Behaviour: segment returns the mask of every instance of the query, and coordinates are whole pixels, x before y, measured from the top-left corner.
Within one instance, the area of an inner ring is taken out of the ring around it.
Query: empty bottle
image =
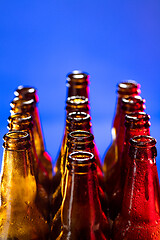
[[[34,142],[33,127],[33,123],[31,115],[27,114],[19,114],[11,115],[8,119],[8,127],[9,131],[23,131],[29,133],[30,137],[31,146],[33,163],[35,179],[36,179],[37,187],[36,204],[38,208],[43,215],[46,220],[49,220],[49,196],[45,189],[41,183],[44,182],[45,178],[44,172],[43,170],[43,166],[41,166],[40,162],[37,155]]]
[[[42,134],[39,127],[40,125],[40,123],[38,115],[37,116],[38,110],[36,106],[36,103],[34,99],[27,100],[16,97],[17,98],[14,98],[10,105],[11,105],[11,115],[13,115],[16,113],[23,113],[21,114],[27,113],[31,115],[33,120],[33,132],[34,140],[36,151],[39,161],[40,167],[41,165],[41,170],[43,171],[43,175],[41,175],[42,179],[38,179],[39,183],[43,185],[43,186],[47,192],[49,194],[51,190],[52,174],[52,166],[51,159],[46,151],[45,152],[44,145],[42,135]]]
[[[38,210],[35,204],[36,194],[36,183],[33,170],[32,157],[32,152],[30,144],[29,137],[28,133],[19,131],[11,131],[4,136],[4,149],[1,179],[1,205],[0,209],[1,213],[0,218],[0,238],[4,240],[4,239],[29,240],[47,240],[49,235],[49,228],[47,223],[42,216]]]
[[[98,189],[98,181],[96,171],[96,166],[93,154],[88,152],[75,152],[70,154],[67,166],[66,184],[65,187],[64,197],[61,210],[62,218],[62,231],[57,239],[88,240],[94,240],[109,239],[109,226],[108,221],[105,215],[102,210],[99,198]],[[54,229],[51,230],[54,231]]]
[[[22,100],[22,105],[18,101],[16,97],[11,104],[12,109],[14,112],[18,112],[16,111],[16,107],[19,112],[23,111],[23,114],[25,110],[25,106],[23,105],[32,105],[32,107],[30,110],[31,115],[32,115],[34,126],[34,138],[36,150],[38,157],[44,168],[50,180],[52,179],[52,164],[50,155],[48,153],[45,148],[44,139],[43,137],[41,124],[39,114],[38,107],[37,105],[39,100],[36,89],[32,87],[19,86],[17,90],[14,93],[18,98]],[[18,108],[22,107],[22,111],[21,109],[18,110]],[[19,107],[17,106],[20,105]]]
[[[104,173],[104,178],[106,189],[109,199],[110,216],[114,221],[114,219],[117,215],[117,211],[115,203],[117,202],[119,189],[117,189],[117,183],[119,186],[119,181],[121,173],[121,156],[123,148],[124,142],[125,127],[124,124],[125,119],[125,115],[132,112],[139,112],[144,110],[145,108],[144,102],[146,101],[139,96],[133,96],[135,97],[122,98],[121,102],[120,121],[119,128],[117,132],[117,136],[114,143],[114,148],[112,145],[112,154],[111,152],[107,155],[105,155],[109,158],[105,158],[104,167],[103,165]]]
[[[145,136],[141,135],[139,136],[133,137],[130,141],[131,146],[129,151],[131,162],[129,170],[127,176],[127,180],[125,185],[123,203],[121,212],[116,219],[114,224],[113,233],[113,240],[119,240],[123,239],[130,240],[149,240],[151,239],[158,240],[160,235],[160,200],[159,185],[157,169],[156,164],[156,159],[157,153],[155,145],[156,144],[156,140],[150,136]]]

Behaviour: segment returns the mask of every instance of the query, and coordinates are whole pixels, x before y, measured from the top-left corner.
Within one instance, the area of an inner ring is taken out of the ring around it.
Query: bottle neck
[[[2,204],[6,204],[6,203],[11,206],[17,207],[21,206],[21,209],[25,209],[27,205],[28,204],[32,203],[35,201],[36,193],[36,183],[33,171],[32,158],[32,154],[31,149],[30,147],[26,149],[18,150],[4,149],[2,168],[1,179],[1,198]]]
[[[158,176],[155,157],[156,155],[156,150],[155,146],[151,147],[136,147],[131,144],[130,151],[131,162],[129,170],[127,175],[127,179],[124,192],[123,205],[121,214],[126,218],[133,220],[137,222],[139,221],[150,222],[156,221],[159,217],[160,211],[160,202],[159,185]],[[144,139],[149,138],[149,136],[143,136]],[[132,138],[138,140],[139,136]],[[142,140],[143,141],[142,137],[140,137]]]

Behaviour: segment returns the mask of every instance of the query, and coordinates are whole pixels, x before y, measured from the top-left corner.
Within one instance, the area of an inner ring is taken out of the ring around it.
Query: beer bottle
[[[71,132],[75,130],[81,130],[90,131],[91,129],[91,121],[90,115],[84,112],[72,112],[67,115],[65,133],[64,144],[61,149],[61,156],[60,169],[53,178],[53,184],[56,182],[56,187],[56,189],[54,184],[53,190],[53,194],[51,200],[51,217],[52,219],[60,207],[62,202],[62,188],[61,190],[62,179],[64,175],[66,162],[67,147],[68,135]],[[55,181],[54,182],[55,179],[56,177],[56,181]],[[58,183],[58,187],[57,185]]]
[[[118,96],[117,100],[115,116],[113,122],[112,131],[111,129],[112,135],[112,139],[114,140],[117,134],[118,128],[119,128],[120,120],[121,102],[122,98],[126,98],[132,96],[136,96],[140,94],[141,93],[140,88],[140,84],[132,80],[127,80],[129,81],[122,82],[118,84],[118,91],[117,89]]]
[[[72,152],[69,156],[67,167],[66,183],[65,188],[64,196],[61,210],[62,226],[62,231],[57,239],[88,240],[94,240],[109,239],[109,226],[108,221],[105,215],[102,210],[99,198],[98,189],[98,181],[96,171],[96,166],[93,154],[88,152]],[[54,229],[51,230],[54,231]]]
[[[124,192],[124,186],[128,169],[129,169],[130,162],[129,153],[129,140],[133,137],[139,135],[150,135],[150,129],[149,131],[150,124],[149,120],[150,118],[151,117],[144,112],[133,112],[125,116],[125,138],[123,146],[123,150],[120,161],[120,171],[119,178],[115,187],[112,197],[112,201],[110,205],[110,215],[113,214],[111,215],[117,216],[121,209]]]
[[[1,179],[1,187],[0,191],[1,195],[0,220],[0,239],[4,239],[11,240],[9,239],[24,240],[47,240],[49,235],[49,228],[47,223],[42,216],[36,207],[35,203],[36,193],[36,183],[33,171],[32,158],[32,152],[29,139],[29,134],[25,132],[17,131],[11,131],[4,136],[4,149]]]
[[[33,100],[33,106],[32,104],[33,109],[31,109],[31,112],[30,112],[32,116],[34,125],[34,138],[36,150],[38,157],[44,168],[50,180],[52,179],[52,164],[50,155],[48,153],[45,148],[44,139],[43,137],[41,124],[39,114],[38,108],[37,103],[38,105],[39,100],[36,89],[32,87],[19,86],[17,90],[14,93],[18,98],[22,100],[23,108],[23,112],[25,103],[28,104],[29,104],[30,100],[32,102]],[[12,106],[10,107],[14,108],[18,107],[16,103],[17,103],[15,99],[15,102],[13,99]],[[11,109],[14,111],[16,111],[16,109]]]
[[[33,130],[33,125],[32,116],[26,113],[27,114],[19,114],[11,115],[8,119],[8,127],[9,131],[21,131],[28,132],[30,136],[31,147],[32,153],[33,165],[34,169],[34,173],[37,185],[37,189],[36,204],[38,208],[43,215],[45,219],[49,220],[49,198],[48,194],[42,185],[42,184],[39,183],[39,179],[44,179],[43,181],[45,180],[44,171],[43,173],[43,168],[40,164],[35,148]]]
[[[67,75],[67,81],[66,85],[67,89],[67,93],[66,95],[68,99],[68,97],[77,96],[83,96],[89,99],[89,77],[88,73],[83,72],[76,70],[74,70],[74,71],[68,74]]]
[[[156,140],[150,136],[145,136],[141,135],[133,137],[130,141],[131,146],[129,152],[131,160],[130,167],[127,176],[127,180],[125,184],[124,195],[121,213],[119,214],[114,223],[113,234],[113,240],[119,240],[123,239],[130,240],[148,240],[153,239],[158,240],[160,237],[160,200],[159,185],[157,169],[156,162],[157,151],[155,146]]]
[[[44,187],[48,194],[49,194],[51,190],[50,187],[52,180],[52,166],[51,159],[45,150],[44,147],[42,135],[39,127],[40,125],[40,123],[38,115],[38,110],[36,106],[36,103],[34,99],[26,100],[21,98],[15,97],[17,98],[14,98],[10,105],[11,105],[11,115],[13,115],[16,113],[23,113],[21,114],[27,113],[31,115],[33,120],[33,133],[36,151],[39,160],[39,164],[41,167],[41,171],[42,169],[43,173],[44,174],[38,175],[42,177],[41,180],[39,177],[38,182]]]
[[[125,127],[124,124],[125,119],[125,115],[132,112],[136,112],[143,111],[145,108],[144,102],[146,101],[139,96],[133,96],[135,97],[122,98],[121,102],[120,121],[119,128],[117,132],[117,136],[115,140],[114,151],[112,155],[112,158],[105,159],[104,166],[104,179],[106,187],[106,191],[108,195],[109,199],[110,216],[114,221],[114,219],[117,215],[117,208],[115,204],[117,201],[119,194],[120,189],[117,189],[117,183],[119,187],[119,181],[121,173],[121,156],[123,148],[124,142]]]

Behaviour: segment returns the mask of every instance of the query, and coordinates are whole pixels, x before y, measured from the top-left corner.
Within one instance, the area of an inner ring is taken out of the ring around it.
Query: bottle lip
[[[9,150],[23,150],[29,147],[30,145],[30,137],[28,133],[23,131],[11,131],[7,133],[3,136],[4,144],[3,142],[3,147]]]
[[[130,109],[134,111],[135,110],[145,110],[146,106],[145,105],[145,99],[144,99],[140,96],[129,96],[131,97],[126,97],[121,99],[121,109],[125,111],[130,110]]]
[[[91,164],[95,162],[94,154],[89,152],[83,151],[79,151],[81,152],[71,152],[73,153],[69,154],[68,159],[69,164],[74,165],[81,164],[85,165],[87,164]]]
[[[72,97],[68,97],[66,103],[70,105],[75,105],[75,106],[79,105],[88,104],[88,98],[87,98],[84,96],[70,96]]]
[[[156,139],[150,136],[146,135],[138,135],[140,136],[136,136],[130,139],[130,143],[132,147],[133,146],[140,148],[151,147],[155,146],[157,141],[156,140]]]
[[[9,130],[14,129],[25,130],[29,128],[29,129],[33,127],[33,125],[32,116],[28,113],[17,113],[15,114],[14,114],[10,116],[9,117],[7,121],[8,121],[8,125],[7,127]]]
[[[66,79],[67,77],[67,82],[71,82],[70,81],[77,83],[81,83],[85,82],[88,83],[89,81],[89,74],[86,72],[84,72],[79,70],[75,70],[67,74]]]
[[[89,122],[91,118],[89,114],[84,112],[72,112],[67,115],[67,120],[70,122],[76,122],[74,123],[83,122]]]
[[[150,120],[150,115],[146,114],[148,113],[142,112],[131,112],[133,113],[129,113],[125,115],[125,124],[126,128],[128,126],[134,125],[133,126],[135,125],[136,126],[148,126],[148,128],[151,124],[149,120]]]
[[[73,131],[68,134],[68,141],[70,141],[76,143],[84,143],[84,144],[92,142],[94,139],[94,138],[93,134],[87,131],[79,130],[75,130],[77,131]]]
[[[140,88],[141,86],[140,84],[133,80],[125,80],[127,81],[120,82],[118,85],[118,91],[117,89],[118,94],[127,95],[131,95],[135,93],[136,94],[140,94],[141,92]]]
[[[21,99],[17,97],[15,97],[10,104],[12,110],[16,108],[20,109],[18,110],[23,110],[27,108],[28,109],[29,107],[32,111],[34,109],[35,103],[34,99],[33,98],[29,100],[23,99]]]
[[[18,88],[14,91],[14,95],[19,98],[21,99],[25,99],[28,100],[33,98],[37,103],[39,100],[37,95],[37,91],[36,88],[29,86],[25,86],[22,85],[18,86]]]

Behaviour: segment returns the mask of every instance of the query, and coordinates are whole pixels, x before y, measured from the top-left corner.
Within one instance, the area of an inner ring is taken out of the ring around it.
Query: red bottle
[[[110,205],[110,215],[113,214],[115,215],[113,216],[117,216],[121,209],[124,192],[124,188],[127,172],[130,164],[129,151],[129,140],[135,136],[140,135],[150,135],[150,131],[149,126],[150,128],[150,121],[149,123],[150,116],[143,112],[135,112],[129,114],[125,116],[125,140],[123,146],[123,150],[122,155],[120,161],[120,171],[119,178],[113,192],[112,199],[112,201]]]
[[[88,240],[100,240],[109,239],[109,226],[108,221],[102,210],[99,198],[98,191],[98,181],[96,171],[96,167],[93,153],[85,152],[75,152],[70,154],[67,166],[67,170],[66,183],[64,197],[61,210],[62,218],[62,230],[60,235],[57,239],[69,239],[75,240],[79,239]]]
[[[124,142],[125,127],[124,124],[125,119],[125,115],[132,112],[139,112],[144,110],[145,108],[144,102],[146,101],[139,96],[133,96],[135,97],[122,98],[121,102],[120,121],[119,127],[116,138],[114,144],[114,148],[112,148],[112,156],[111,154],[109,159],[106,158],[104,163],[104,167],[107,171],[104,172],[104,177],[106,189],[109,198],[110,218],[114,220],[118,213],[117,210],[117,202],[119,198],[119,194],[117,193],[121,192],[121,189],[119,189],[119,181],[121,174],[121,156],[123,148]]]
[[[141,135],[135,137],[130,140],[131,147],[129,153],[131,158],[131,162],[129,170],[127,176],[127,180],[125,186],[123,202],[122,208],[121,212],[114,222],[113,233],[113,240],[136,240],[138,239],[143,240],[160,239],[160,197],[158,176],[156,162],[157,151],[155,146],[156,140],[149,136],[145,136]]]

